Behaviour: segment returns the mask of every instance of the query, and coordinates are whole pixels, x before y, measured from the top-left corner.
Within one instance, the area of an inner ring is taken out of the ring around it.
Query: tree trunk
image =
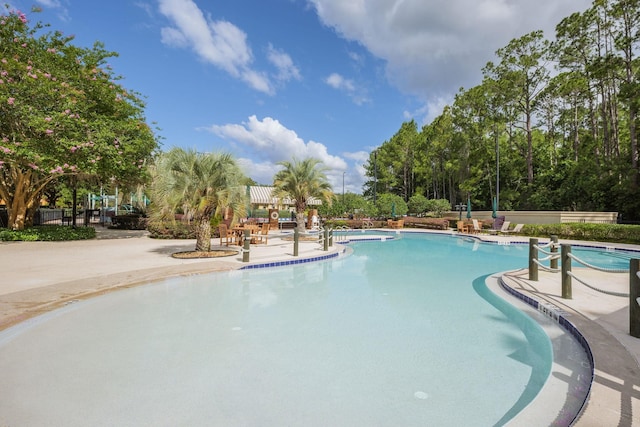
[[[0,197],[4,199],[7,205],[8,215],[8,228],[15,230],[23,230],[25,226],[32,225],[33,219],[33,214],[37,208],[45,187],[53,178],[50,177],[38,180],[36,175],[31,170],[23,171],[17,168],[13,168],[10,170],[12,186],[4,186],[0,191]]]
[[[298,231],[302,233],[306,231],[306,221],[304,212],[301,212],[297,211],[296,214],[296,226],[298,230]]]
[[[210,218],[198,218],[196,225],[196,251],[210,252],[211,248],[211,229]]]
[[[526,128],[527,150],[526,156],[527,176],[527,180],[528,184],[533,184],[534,179],[533,156],[533,144],[532,135],[531,114],[528,109],[526,116]]]
[[[8,209],[8,227],[15,231],[18,230],[23,230],[25,227],[25,223],[27,215],[27,206],[20,200],[15,198],[7,205]]]

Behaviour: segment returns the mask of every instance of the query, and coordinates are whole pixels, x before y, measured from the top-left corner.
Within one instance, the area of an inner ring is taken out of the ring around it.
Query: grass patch
[[[16,231],[5,229],[0,229],[0,241],[60,241],[83,240],[92,239],[96,237],[96,233],[94,227],[75,227],[50,225],[48,226],[41,226],[25,228],[24,230]]]

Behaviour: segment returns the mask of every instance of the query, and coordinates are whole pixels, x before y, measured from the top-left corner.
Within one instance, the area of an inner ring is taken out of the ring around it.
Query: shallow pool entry
[[[477,285],[486,274],[521,267],[526,263],[526,247],[484,245],[444,236],[406,236],[381,242],[355,242],[353,255],[327,261],[276,268],[237,271],[171,279],[83,301],[0,333],[0,425],[202,425],[273,425],[484,426],[505,424],[535,397],[550,373],[551,341],[538,324],[516,310],[506,313],[487,303]]]

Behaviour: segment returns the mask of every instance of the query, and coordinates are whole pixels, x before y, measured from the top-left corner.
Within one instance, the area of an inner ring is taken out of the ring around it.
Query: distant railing
[[[374,227],[374,223],[371,221],[367,220],[363,220],[362,225],[362,229],[370,229]]]

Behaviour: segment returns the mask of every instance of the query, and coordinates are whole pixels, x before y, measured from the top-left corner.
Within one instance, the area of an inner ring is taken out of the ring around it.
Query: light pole
[[[458,203],[460,204],[456,204],[455,207],[456,210],[459,211],[459,220],[461,220],[462,216],[462,211],[467,209],[467,205],[462,203]]]
[[[376,205],[377,193],[377,150],[373,150],[374,158],[374,187],[373,192],[374,206]]]
[[[499,193],[500,189],[499,187],[500,177],[499,156],[499,138],[496,137],[496,216],[499,209]]]
[[[344,209],[345,199],[345,178],[346,170],[344,173],[343,171],[342,189],[342,199],[343,207]]]

